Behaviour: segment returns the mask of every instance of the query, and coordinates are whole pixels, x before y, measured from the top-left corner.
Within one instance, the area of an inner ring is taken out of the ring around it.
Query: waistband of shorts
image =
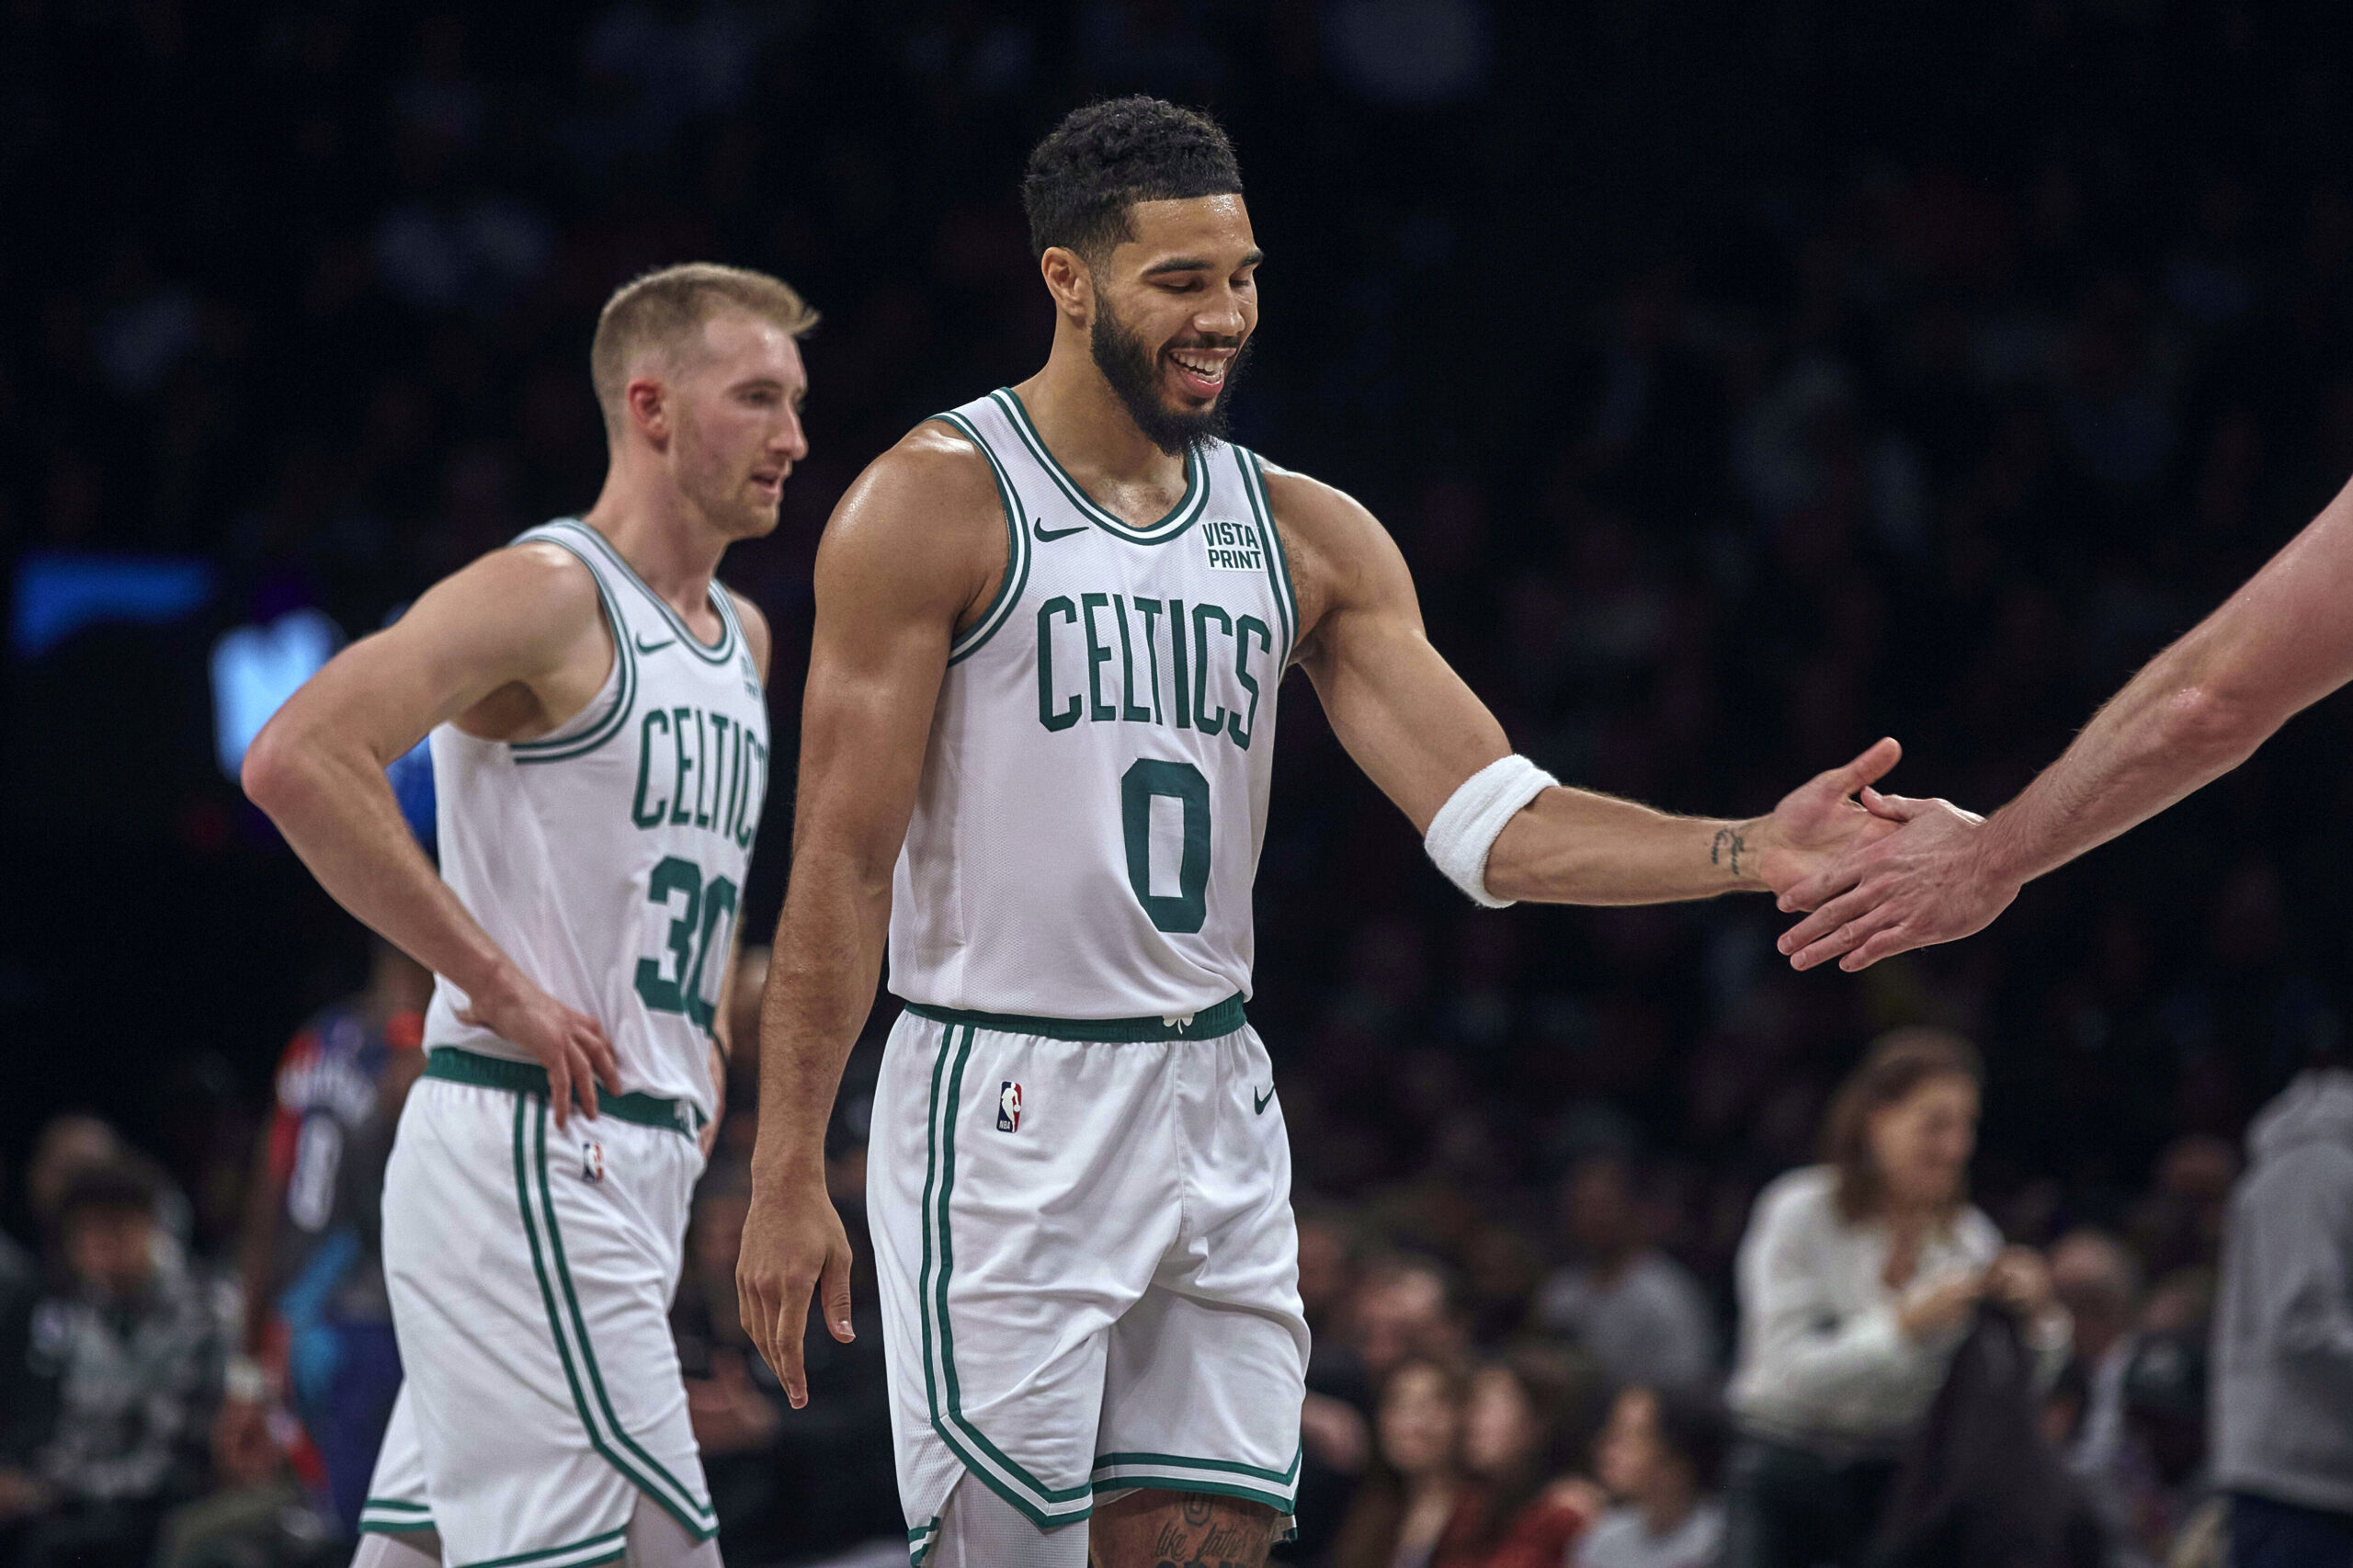
[[[473,1085],[547,1097],[551,1092],[547,1074],[540,1065],[498,1058],[451,1046],[436,1046],[430,1051],[424,1076]],[[598,1086],[598,1112],[626,1122],[696,1136],[704,1119],[699,1108],[688,1102],[637,1093],[615,1095]]]
[[[1079,1019],[958,1010],[909,1002],[904,1010],[919,1017],[949,1025],[967,1025],[997,1032],[1071,1041],[1124,1043],[1212,1039],[1234,1033],[1246,1026],[1244,996],[1239,993],[1189,1016],[1152,1016],[1094,1019]]]

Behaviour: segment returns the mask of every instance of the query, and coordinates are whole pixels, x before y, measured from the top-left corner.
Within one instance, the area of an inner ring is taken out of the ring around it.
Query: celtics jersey
[[[992,467],[1008,530],[1008,564],[995,599],[951,647],[908,832],[895,870],[890,948],[892,990],[910,1002],[959,1010],[1079,1019],[1188,1016],[1251,989],[1252,886],[1264,831],[1279,680],[1295,642],[1297,610],[1256,460],[1245,449],[1211,441],[1188,454],[1184,497],[1157,524],[1137,528],[1097,505],[1056,462],[1013,392],[1004,389],[938,418],[978,447]]]
[[[565,518],[528,531],[516,541],[552,543],[574,555],[594,575],[615,648],[613,666],[596,699],[556,733],[519,744],[480,739],[445,723],[431,735],[442,876],[492,937],[538,985],[601,1023],[617,1051],[621,1089],[714,1108],[706,1054],[768,774],[767,720],[758,671],[727,593],[714,581],[709,599],[722,629],[716,645],[703,642],[594,528]],[[443,976],[426,1015],[425,1043],[526,1061],[521,1049],[457,1018],[468,998]]]

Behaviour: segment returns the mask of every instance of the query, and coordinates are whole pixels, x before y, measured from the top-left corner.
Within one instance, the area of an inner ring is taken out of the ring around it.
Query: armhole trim
[[[591,573],[614,646],[614,656],[620,676],[612,706],[584,732],[530,741],[507,743],[510,754],[517,766],[555,762],[583,756],[603,745],[624,728],[635,699],[637,684],[636,662],[630,634],[605,580],[587,553],[561,533],[532,529],[515,542],[549,542],[571,553]]]
[[[1007,532],[1007,559],[997,591],[975,624],[951,642],[948,664],[952,667],[975,653],[1006,622],[1026,586],[1031,554],[1019,505],[1008,478],[993,449],[970,421],[959,413],[950,412],[934,415],[935,420],[951,426],[974,444],[986,460],[998,490]]]

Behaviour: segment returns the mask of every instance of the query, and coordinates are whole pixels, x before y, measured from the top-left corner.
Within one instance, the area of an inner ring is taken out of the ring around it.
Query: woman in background
[[[1549,1347],[1532,1346],[1510,1352],[1482,1369],[1472,1379],[1463,1426],[1462,1454],[1467,1483],[1431,1559],[1431,1568],[1559,1568],[1568,1549],[1601,1511],[1605,1499],[1590,1481],[1572,1478],[1591,1429],[1586,1415],[1591,1381],[1574,1360]]]
[[[1725,1442],[1721,1411],[1688,1393],[1634,1385],[1620,1392],[1597,1447],[1597,1477],[1616,1505],[1586,1533],[1568,1560],[1573,1568],[1712,1568],[1723,1548],[1723,1504],[1715,1493]]]
[[[1368,1467],[1339,1531],[1331,1559],[1333,1568],[1426,1568],[1461,1495],[1462,1478],[1458,1459],[1465,1400],[1464,1381],[1457,1369],[1437,1360],[1413,1357],[1395,1368],[1382,1385],[1377,1403],[1373,1447]]]
[[[1729,1392],[1740,1431],[1728,1489],[1728,1568],[1798,1568],[1857,1562],[1877,1523],[1900,1449],[1925,1415],[1982,1298],[2007,1303],[2027,1319],[2026,1336],[2053,1375],[2067,1355],[2068,1325],[2038,1254],[2004,1246],[1993,1221],[1966,1200],[1966,1176],[1979,1113],[1982,1070],[1974,1047],[1949,1032],[1907,1028],[1880,1039],[1835,1096],[1823,1132],[1824,1163],[1782,1176],[1760,1195],[1738,1256],[1739,1363]]]

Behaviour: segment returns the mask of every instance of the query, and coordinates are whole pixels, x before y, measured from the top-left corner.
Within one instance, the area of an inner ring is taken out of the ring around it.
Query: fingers
[[[1900,744],[1892,737],[1882,737],[1843,767],[1823,776],[1835,782],[1840,795],[1853,794],[1884,776],[1895,767],[1902,756]]]
[[[771,1345],[767,1358],[785,1388],[791,1409],[805,1409],[808,1400],[802,1343],[809,1293],[805,1285],[797,1289],[788,1286],[776,1312],[769,1316]]]
[[[570,1051],[559,1049],[546,1063],[546,1070],[549,1077],[550,1101],[555,1125],[560,1131],[565,1130],[572,1107],[571,1097],[574,1074]]]
[[[586,1015],[574,1012],[574,1033],[591,1065],[593,1079],[616,1094],[621,1091],[617,1055],[600,1023]]]
[[[1897,924],[1876,934],[1842,961],[1842,969],[1847,972],[1858,972],[1882,960],[1923,946],[1904,925]]]
[[[1875,899],[1863,889],[1858,887],[1821,903],[1810,916],[1787,931],[1777,940],[1777,948],[1785,955],[1796,953],[1821,940],[1842,926],[1874,908]]]
[[[852,1324],[850,1278],[852,1258],[845,1237],[837,1241],[829,1252],[820,1282],[820,1294],[826,1324],[834,1337],[845,1345],[856,1339]]]
[[[599,1113],[597,1076],[593,1060],[585,1043],[575,1037],[568,1045],[565,1054],[572,1091],[584,1119],[594,1120]]]
[[[1880,932],[1898,922],[1903,917],[1881,904],[1853,915],[1823,937],[1791,954],[1792,966],[1802,971],[1854,952]]]

